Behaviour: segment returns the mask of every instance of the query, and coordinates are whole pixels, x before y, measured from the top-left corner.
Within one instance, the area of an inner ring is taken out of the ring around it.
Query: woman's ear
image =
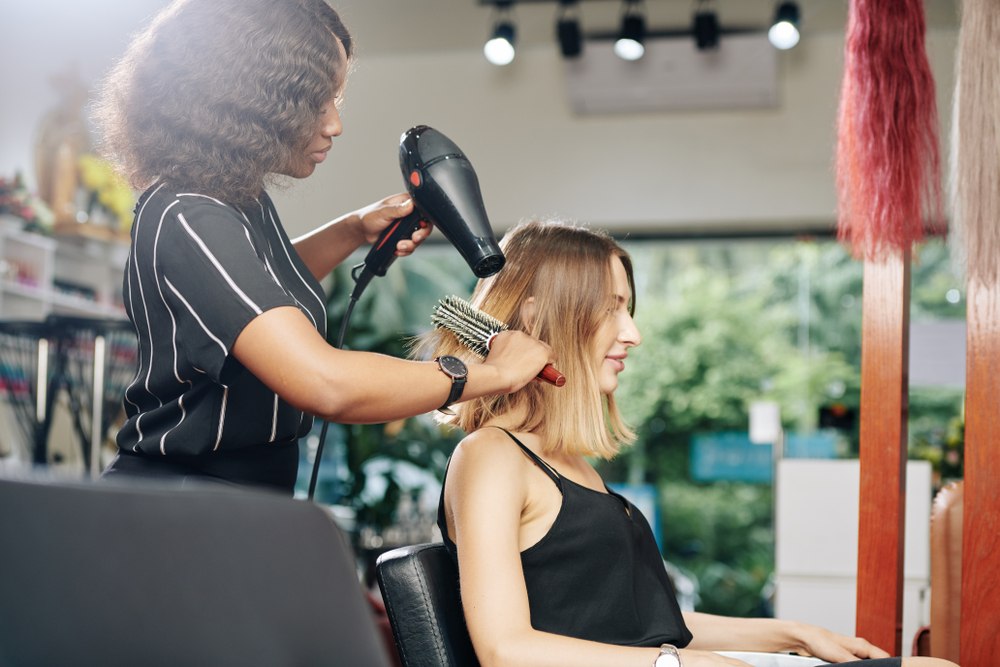
[[[532,331],[535,323],[536,311],[536,302],[534,297],[530,295],[521,305],[519,311],[519,317],[524,326],[525,330],[529,332]]]

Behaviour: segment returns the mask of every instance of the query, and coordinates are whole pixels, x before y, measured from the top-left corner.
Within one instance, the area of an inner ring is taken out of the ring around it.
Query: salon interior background
[[[608,66],[611,41],[586,43],[583,61],[565,61],[554,36],[558,3],[552,0],[521,0],[509,12],[517,28],[517,57],[508,67],[489,65],[482,50],[498,16],[490,0],[332,0],[356,38],[358,59],[347,90],[343,135],[315,176],[273,194],[291,235],[306,231],[319,221],[403,189],[397,159],[399,135],[407,128],[422,123],[437,127],[461,145],[475,165],[493,226],[499,234],[525,216],[554,214],[582,220],[625,236],[692,236],[832,234],[835,224],[834,155],[836,114],[842,70],[847,0],[799,0],[802,39],[791,51],[763,51],[774,69],[752,67],[763,83],[773,76],[774,103],[747,109],[734,104],[640,111],[621,98],[603,113],[576,113],[569,93],[598,82],[588,71],[591,57],[604,53],[603,66]],[[168,0],[5,0],[0,13],[0,177],[21,171],[33,184],[33,153],[39,119],[59,101],[53,80],[75,70],[86,86],[95,83],[137,28]],[[646,0],[642,5],[650,31],[688,30],[696,9],[714,9],[722,27],[757,27],[760,41],[774,14],[778,0]],[[942,138],[949,136],[958,0],[926,0],[928,55],[936,81]],[[575,11],[585,34],[615,32],[621,20],[620,0],[581,0]],[[718,52],[697,53],[691,37],[674,39],[673,48],[686,48],[686,63],[696,65],[729,54],[733,43],[723,33]],[[691,100],[656,89],[667,77],[640,73],[633,86],[682,106]],[[707,511],[703,494],[687,507],[675,495],[671,503],[701,522]],[[748,604],[755,604],[764,574],[747,575]],[[676,272],[653,281],[654,285],[677,287]],[[853,588],[847,587],[844,608],[853,613]],[[673,77],[694,85],[698,79],[675,71]],[[710,583],[702,585],[702,602],[709,602]],[[738,611],[716,587],[727,611]],[[735,573],[748,571],[743,563],[729,563]],[[685,548],[683,541],[671,547],[673,557]],[[715,505],[733,506],[728,495]],[[909,606],[908,635],[915,621]]]
[[[577,114],[569,104],[569,68],[581,66],[562,59],[554,33],[558,2],[517,2],[510,13],[517,26],[517,58],[505,68],[488,64],[481,50],[497,16],[493,4],[484,0],[340,0],[334,3],[357,39],[358,61],[347,90],[343,134],[326,164],[310,179],[275,195],[291,234],[305,230],[319,220],[402,188],[396,157],[400,132],[419,123],[437,126],[460,144],[476,165],[490,217],[498,233],[526,215],[560,214],[611,229],[646,234],[715,234],[746,231],[830,232],[835,222],[833,151],[847,0],[800,0],[802,40],[794,49],[775,53],[775,104],[764,108],[697,108],[688,110],[630,111],[628,105],[600,114]],[[29,2],[7,1],[0,15],[4,36],[0,43],[0,173],[22,171],[32,183],[32,149],[38,118],[58,100],[52,77],[75,68],[86,85],[96,82],[138,26],[166,0],[33,0]],[[649,30],[687,30],[696,8],[714,8],[722,27],[759,27],[763,33],[775,13],[776,0],[646,0],[642,5]],[[957,27],[956,0],[927,0],[927,48],[937,87],[943,137],[949,124]],[[623,6],[616,0],[582,0],[576,10],[585,34],[616,31]],[[587,43],[584,55],[611,48],[609,42]],[[719,47],[728,48],[725,33]]]

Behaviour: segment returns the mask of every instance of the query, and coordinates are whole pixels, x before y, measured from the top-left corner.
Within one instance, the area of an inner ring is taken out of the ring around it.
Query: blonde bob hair
[[[510,414],[524,415],[518,423],[506,425],[512,430],[536,432],[542,436],[545,453],[564,453],[609,459],[636,436],[622,419],[612,396],[601,393],[594,357],[595,336],[615,308],[610,260],[619,257],[625,269],[632,298],[628,306],[631,314],[634,310],[634,279],[630,257],[609,235],[558,219],[524,221],[506,234],[500,243],[507,261],[500,273],[479,281],[471,299],[472,305],[508,324],[511,329],[521,330],[551,345],[554,351],[557,367],[568,378],[563,388],[536,381],[513,394],[472,399],[456,406],[456,415],[445,420],[470,433],[492,420]],[[468,359],[476,359],[448,331],[439,330],[430,336],[433,345],[423,345],[421,349],[433,349],[435,355],[450,354]],[[533,309],[521,308],[533,296]]]

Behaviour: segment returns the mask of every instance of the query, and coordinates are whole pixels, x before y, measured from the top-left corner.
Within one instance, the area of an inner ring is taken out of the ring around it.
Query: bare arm
[[[366,243],[372,243],[391,222],[412,212],[413,205],[407,194],[400,193],[386,198],[361,209],[342,216],[292,241],[294,247],[314,277],[320,281],[353,252]],[[416,231],[411,240],[400,241],[397,245],[397,254],[401,256],[410,254],[431,232],[431,227]]]
[[[374,353],[339,350],[329,345],[299,310],[292,307],[280,307],[265,312],[250,322],[237,339],[232,350],[233,355],[269,388],[298,409],[339,423],[375,423],[413,416],[436,409],[444,403],[450,391],[451,382],[433,362],[409,361]],[[521,332],[507,332],[496,341],[485,363],[471,365],[463,399],[514,391],[531,381],[550,359],[551,351],[548,346]]]
[[[533,465],[498,430],[484,429],[467,437],[457,449],[450,465],[446,489],[446,506],[453,522],[458,549],[461,592],[467,623],[477,655],[484,667],[563,667],[568,664],[580,667],[651,667],[659,652],[658,648],[616,646],[540,632],[531,628],[529,607],[519,553],[519,525],[527,491],[525,466]],[[685,667],[747,666],[743,662],[709,653],[685,650],[680,653]]]
[[[734,618],[694,612],[684,612],[684,620],[694,637],[690,647],[706,650],[738,650],[772,652],[793,651],[800,654],[810,655],[832,662],[840,662],[859,659],[888,657],[888,653],[859,638],[840,635],[812,625],[775,619],[755,618]]]

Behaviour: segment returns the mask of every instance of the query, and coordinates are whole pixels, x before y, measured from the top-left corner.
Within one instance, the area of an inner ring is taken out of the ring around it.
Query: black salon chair
[[[397,648],[404,667],[478,667],[478,662],[465,624],[459,589],[458,570],[442,543],[428,543],[398,548],[380,555],[376,567],[378,583],[382,592]]]
[[[33,476],[0,479],[0,660],[0,666],[149,667],[293,667],[299,665],[339,667],[387,667],[389,663],[368,604],[364,600],[354,557],[346,538],[326,511],[314,504],[272,494],[223,487],[72,481]]]

